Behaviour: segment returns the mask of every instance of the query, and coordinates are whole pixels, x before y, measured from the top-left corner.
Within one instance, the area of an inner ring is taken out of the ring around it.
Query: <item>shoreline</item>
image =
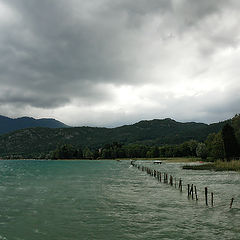
[[[240,172],[240,161],[238,160],[231,160],[233,161],[225,162],[221,161],[211,162],[206,162],[205,164],[199,165],[186,165],[182,167],[182,169],[187,170],[201,170],[218,171],[231,171]]]
[[[202,160],[200,158],[188,157],[177,157],[163,158],[159,157],[157,158],[124,158],[106,159],[73,159],[50,159],[32,158],[0,158],[0,162],[2,160],[6,161],[5,160],[13,161],[12,160],[37,160],[56,161],[80,161],[84,160],[95,161],[100,161],[104,160],[104,161],[108,160],[113,161],[150,161],[154,161],[158,160],[166,162],[182,163],[187,162],[197,162]]]

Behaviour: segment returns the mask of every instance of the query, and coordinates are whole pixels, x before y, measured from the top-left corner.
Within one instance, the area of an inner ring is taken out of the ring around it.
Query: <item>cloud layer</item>
[[[14,117],[26,115],[37,117],[54,117],[71,125],[83,125],[114,126],[145,119],[171,117],[186,122],[191,120],[209,122],[222,120],[240,112],[240,82],[238,78],[240,71],[238,64],[240,59],[239,43],[240,39],[240,3],[236,0],[227,1],[223,0],[202,1],[182,0],[93,0],[89,1],[77,0],[20,0],[0,0],[0,114]]]

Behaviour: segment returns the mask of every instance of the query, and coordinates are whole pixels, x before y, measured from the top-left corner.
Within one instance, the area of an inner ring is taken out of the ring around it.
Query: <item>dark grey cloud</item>
[[[134,110],[120,110],[128,106],[121,103],[117,91],[123,86],[129,86],[140,89],[146,85],[153,85],[155,89],[163,89],[173,95],[179,82],[183,82],[186,88],[196,82],[204,82],[206,95],[208,87],[207,82],[211,82],[211,88],[227,81],[240,72],[236,67],[230,71],[232,62],[238,59],[239,38],[239,17],[240,3],[236,0],[227,1],[223,0],[202,1],[182,0],[94,0],[90,1],[76,0],[0,0],[0,6],[6,7],[0,19],[0,107],[1,114],[11,114],[22,105],[23,115],[28,115],[27,110],[37,115],[38,110],[53,111],[59,116],[61,107],[66,111],[68,106],[80,112],[87,106],[88,110],[84,109],[86,119],[95,114],[105,120],[104,115],[114,122],[119,122],[119,118],[129,121],[143,116],[140,112],[141,100],[146,99],[144,91],[130,92],[137,97],[128,104],[133,104]],[[227,112],[237,111],[239,107],[231,108],[237,102],[232,99],[233,88],[226,88],[226,110],[215,113],[220,117]],[[159,111],[156,103],[152,98],[150,103],[157,106],[144,108],[144,112],[153,117],[157,115],[167,115],[167,111]],[[171,107],[172,116],[177,111],[180,117],[186,113],[183,109],[180,113],[170,100],[164,101],[160,99],[159,104]],[[197,101],[199,108],[204,108],[209,114],[214,111],[215,105],[209,107]],[[235,79],[231,84],[239,86],[239,82]],[[120,109],[119,114],[111,111],[111,109]],[[201,111],[203,118],[208,118],[206,114]],[[155,94],[146,90],[147,95]],[[219,71],[224,77],[219,78]]]

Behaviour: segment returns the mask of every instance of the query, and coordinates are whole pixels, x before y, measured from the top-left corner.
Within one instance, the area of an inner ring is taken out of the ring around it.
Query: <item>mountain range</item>
[[[0,134],[4,134],[7,133],[21,129],[34,127],[38,127],[57,128],[63,128],[68,127],[68,126],[61,122],[54,119],[46,118],[39,119],[35,119],[30,117],[23,117],[14,119],[0,115]]]
[[[106,144],[117,142],[124,144],[142,144],[153,145],[178,144],[193,139],[199,141],[205,140],[208,134],[220,131],[225,124],[230,120],[223,121],[218,123],[208,124],[192,122],[182,123],[169,118],[160,120],[161,119],[146,120],[130,125],[125,125],[120,127],[112,128],[82,127],[69,127],[66,125],[53,119],[46,119],[43,121],[32,119],[20,118],[20,122],[27,119],[32,125],[28,128],[22,129],[0,136],[0,157],[16,155],[28,158],[31,157],[37,157],[41,154],[45,154],[53,150],[58,146],[64,144],[70,144],[76,147],[81,147],[100,148]],[[33,127],[33,123],[43,123],[46,125],[39,127]],[[23,126],[27,128],[27,124],[14,126],[20,128]]]

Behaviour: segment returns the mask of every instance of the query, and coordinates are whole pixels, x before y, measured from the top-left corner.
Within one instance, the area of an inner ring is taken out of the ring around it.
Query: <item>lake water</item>
[[[181,170],[181,163],[164,163],[160,165],[155,165],[151,162],[137,162],[143,165],[171,174],[178,179],[180,176],[183,180],[184,188],[182,193],[177,189],[166,184],[160,183],[154,178],[135,168],[130,166],[129,161],[23,161],[8,161],[0,160],[0,240],[83,240],[87,239],[91,240],[106,239],[110,240],[147,239],[240,239],[240,173]],[[199,202],[188,199],[186,187],[187,183],[196,185],[199,192]],[[214,207],[204,205],[204,189],[206,185],[214,194]],[[233,208],[228,208],[232,197],[234,197]]]

